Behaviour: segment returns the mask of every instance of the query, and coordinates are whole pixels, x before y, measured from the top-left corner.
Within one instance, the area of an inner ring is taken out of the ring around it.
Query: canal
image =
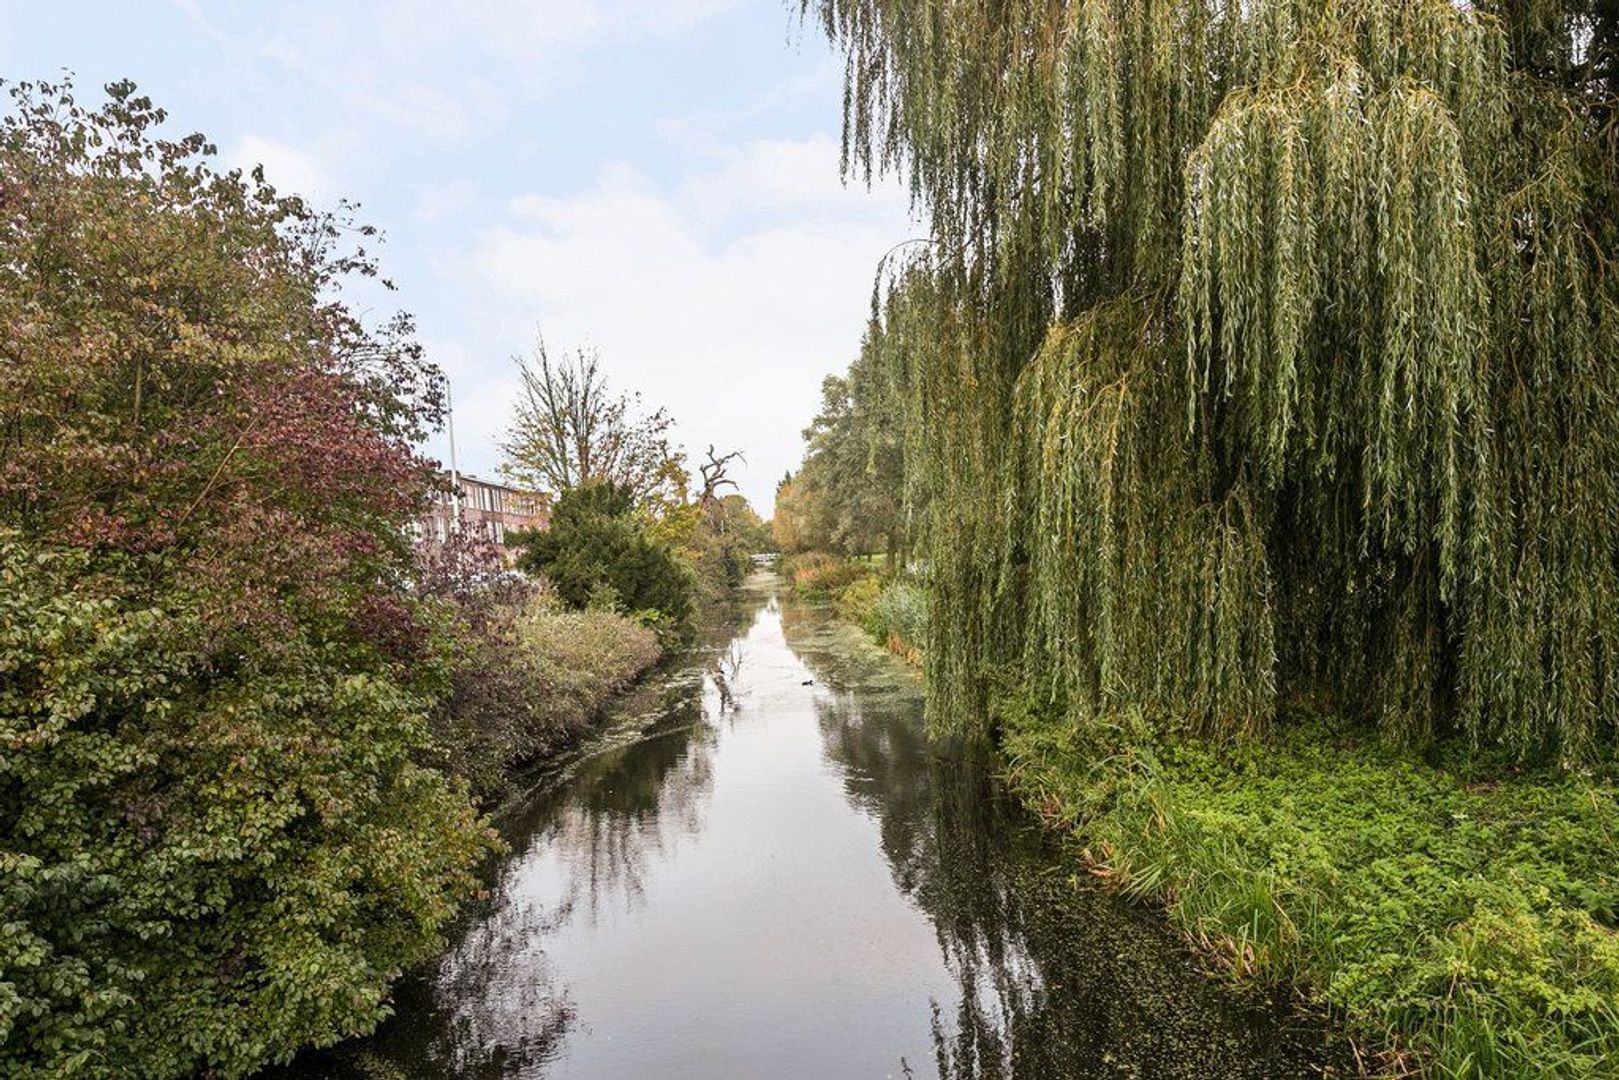
[[[498,821],[511,851],[491,870],[488,898],[469,912],[438,964],[400,984],[394,1017],[374,1037],[302,1066],[300,1075],[569,1078],[858,1077],[1293,1077],[1319,1073],[1333,1058],[1320,1026],[1266,1004],[1240,1000],[1206,976],[1157,918],[1097,888],[1000,787],[986,755],[927,741],[917,676],[821,610],[788,600],[774,574],[756,574],[728,624],[623,702],[599,737],[505,808]]]

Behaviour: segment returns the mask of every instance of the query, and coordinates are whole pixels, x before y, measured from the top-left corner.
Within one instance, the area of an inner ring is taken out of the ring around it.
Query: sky
[[[820,380],[852,360],[865,325],[877,261],[896,244],[919,233],[899,183],[844,185],[839,175],[842,63],[816,29],[799,23],[796,0],[360,0],[257,3],[198,0],[0,0],[0,78],[55,78],[72,71],[81,101],[97,98],[104,83],[128,77],[169,113],[172,133],[203,132],[229,165],[263,164],[271,183],[328,207],[348,198],[386,237],[380,259],[398,292],[364,301],[378,322],[398,308],[415,314],[420,338],[452,383],[458,462],[464,471],[493,477],[517,388],[515,359],[543,336],[551,352],[594,347],[613,386],[669,410],[694,465],[709,445],[746,454],[733,471],[748,499],[768,517],[776,483],[801,457],[800,432],[818,409]],[[447,462],[447,442],[441,432],[423,450]]]

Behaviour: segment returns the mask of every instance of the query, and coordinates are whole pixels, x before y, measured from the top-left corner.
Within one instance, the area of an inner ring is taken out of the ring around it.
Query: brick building
[[[504,484],[461,473],[454,491],[441,492],[418,526],[419,542],[429,545],[441,544],[454,531],[458,500],[461,525],[469,532],[484,537],[497,546],[505,557],[511,558],[506,546],[508,531],[520,529],[544,529],[549,522],[550,498],[547,494],[523,490]]]

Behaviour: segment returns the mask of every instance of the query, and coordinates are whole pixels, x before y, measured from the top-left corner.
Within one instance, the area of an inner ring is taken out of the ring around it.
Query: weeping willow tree
[[[1274,722],[1279,695],[1307,691],[1413,742],[1454,733],[1519,756],[1585,761],[1614,756],[1619,713],[1619,154],[1615,153],[1619,15],[1595,1],[1476,4],[1427,0],[806,0],[805,10],[846,53],[845,170],[858,177],[902,172],[933,233],[887,273],[873,342],[905,391],[908,489],[924,521],[932,598],[929,683],[936,719],[980,715],[991,673],[1008,664],[1083,719],[1131,710],[1214,736],[1244,735]]]

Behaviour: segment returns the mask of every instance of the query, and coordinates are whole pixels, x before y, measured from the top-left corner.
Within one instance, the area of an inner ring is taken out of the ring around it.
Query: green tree
[[[491,839],[462,789],[422,763],[431,751],[424,718],[447,670],[436,612],[409,597],[407,524],[423,501],[430,470],[409,448],[437,412],[440,386],[402,320],[373,333],[333,296],[343,281],[376,273],[366,253],[338,248],[343,237],[371,234],[275,192],[261,177],[213,171],[203,137],[157,139],[162,113],[121,83],[99,109],[77,105],[67,87],[20,84],[0,128],[0,605],[0,1045],[6,1076],[240,1076],[301,1047],[367,1031],[383,1017],[389,981],[435,950]]]
[[[846,377],[830,376],[823,380],[821,409],[803,433],[806,444],[805,458],[796,477],[778,495],[778,517],[791,541],[788,550],[823,550],[849,554],[862,554],[881,550],[897,561],[908,546],[907,511],[904,501],[903,415],[878,343],[883,327],[875,324]]]
[[[807,530],[807,517],[811,510],[805,504],[795,477],[790,471],[777,484],[773,516],[770,522],[772,537],[776,550],[788,554],[811,550],[813,546]]]
[[[880,347],[903,374],[907,482],[924,520],[931,596],[929,682],[936,700],[982,704],[992,668],[1012,662],[1082,718],[1142,709],[1165,722],[1223,735],[1254,731],[1273,721],[1279,693],[1308,690],[1408,741],[1454,732],[1521,757],[1579,761],[1613,756],[1619,707],[1619,282],[1613,269],[1619,220],[1613,5],[1594,2],[1457,4],[1446,0],[1070,0],[805,0],[848,59],[844,142],[854,171],[903,168],[932,221],[931,237],[890,266]]]
[[[774,548],[768,530],[742,495],[733,493],[722,497],[713,497],[692,506],[690,524],[677,550],[679,555],[691,568],[696,578],[700,597],[705,601],[721,601],[732,597],[747,575],[753,554]]]
[[[774,542],[770,532],[769,523],[761,519],[745,497],[736,492],[720,498],[714,515],[717,522],[713,529],[729,539],[737,551],[749,556],[774,550]]]
[[[518,536],[520,568],[546,577],[568,604],[578,609],[602,603],[632,613],[649,613],[670,624],[683,624],[692,612],[692,576],[668,545],[650,534],[646,522],[637,512],[634,491],[611,482],[591,481],[566,491],[556,503],[548,528]]]

